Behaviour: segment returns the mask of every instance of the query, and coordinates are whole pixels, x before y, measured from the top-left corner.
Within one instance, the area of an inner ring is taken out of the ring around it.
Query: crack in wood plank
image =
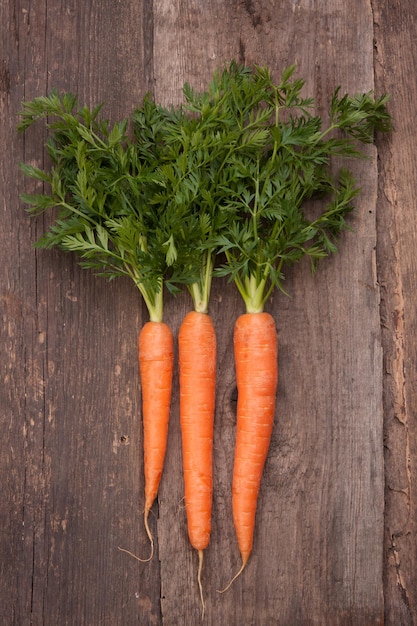
[[[405,184],[411,173],[406,169],[407,155],[414,149],[407,139],[408,133],[399,119],[394,137],[379,141],[380,167],[380,205],[378,213],[378,248],[379,276],[383,286],[381,304],[381,317],[385,366],[384,395],[385,480],[386,484],[385,519],[385,552],[384,577],[385,618],[387,624],[414,624],[416,614],[413,563],[412,535],[416,531],[413,519],[413,450],[414,424],[410,421],[413,414],[412,398],[414,350],[409,341],[413,335],[414,317],[413,306],[410,302],[409,265],[413,247],[412,232],[408,227],[407,218],[411,214],[413,199]],[[401,84],[401,76],[392,77],[393,66],[400,72],[406,66],[408,58],[406,54],[402,63],[395,63],[395,51],[399,44],[397,40],[402,14],[398,5],[390,15],[390,28],[386,23],[388,8],[385,2],[371,0],[374,23],[374,66],[376,87],[379,92],[392,92],[392,114],[406,117],[408,96],[404,97],[397,85]],[[414,85],[410,83],[408,91],[413,94]]]

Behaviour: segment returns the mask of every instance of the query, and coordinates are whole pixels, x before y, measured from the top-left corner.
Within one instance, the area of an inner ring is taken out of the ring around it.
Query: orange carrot
[[[151,543],[151,559],[153,554],[153,540],[148,523],[149,513],[157,494],[162,473],[166,449],[172,386],[173,360],[173,340],[170,328],[164,322],[149,321],[143,327],[139,335],[138,350],[140,372],[142,391],[142,405],[144,436],[145,509],[144,514],[145,527]]]
[[[214,326],[208,314],[191,310],[184,319],[179,332],[180,414],[182,441],[185,500],[188,532],[190,543],[198,551],[199,557],[198,581],[203,608],[204,604],[201,582],[201,570],[204,551],[209,544],[211,528],[212,490],[212,452],[215,400],[216,354],[216,340]]]
[[[274,421],[276,393],[278,378],[278,343],[274,319],[268,312],[244,313],[236,321],[234,333],[234,342],[236,377],[238,392],[236,437],[234,468],[232,490],[232,506],[234,523],[240,552],[242,559],[242,566],[232,581],[242,572],[251,554],[258,494],[265,461],[267,456]]]

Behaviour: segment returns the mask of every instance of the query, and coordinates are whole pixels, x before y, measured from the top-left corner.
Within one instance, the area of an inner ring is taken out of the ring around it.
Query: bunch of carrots
[[[70,94],[59,95],[56,91],[23,104],[19,129],[23,131],[38,119],[46,119],[49,134],[46,147],[51,163],[46,171],[25,163],[20,166],[25,174],[43,183],[48,192],[21,196],[34,216],[52,208],[56,219],[36,245],[40,247],[56,247],[79,254],[81,264],[106,277],[129,276],[139,290],[149,311],[149,320],[139,332],[138,347],[142,395],[145,486],[144,523],[153,550],[153,539],[147,519],[157,495],[166,452],[173,372],[173,336],[163,319],[165,289],[174,295],[183,287],[189,292],[191,305],[179,331],[179,383],[185,499],[189,540],[199,554],[198,581],[201,599],[204,606],[201,578],[203,554],[210,541],[212,498],[212,452],[216,378],[216,334],[209,312],[212,277],[227,276],[243,298],[246,311],[235,322],[234,341],[238,406],[232,496],[233,516],[242,563],[234,578],[242,572],[251,554],[257,500],[274,421],[278,372],[278,345],[274,318],[263,309],[275,287],[283,291],[284,269],[307,254],[314,268],[318,260],[336,251],[337,237],[347,227],[346,218],[359,191],[351,172],[343,168],[334,176],[334,159],[363,157],[359,145],[373,142],[375,131],[389,132],[392,123],[386,108],[387,95],[375,100],[371,93],[348,96],[335,89],[330,105],[329,122],[324,129],[313,100],[302,96],[304,81],[294,78],[294,65],[284,70],[277,85],[266,67],[247,68],[234,62],[215,73],[206,91],[196,92],[185,83],[183,106],[169,109],[156,104],[148,94],[129,120],[111,125],[99,116],[101,108],[77,108],[77,99]]]

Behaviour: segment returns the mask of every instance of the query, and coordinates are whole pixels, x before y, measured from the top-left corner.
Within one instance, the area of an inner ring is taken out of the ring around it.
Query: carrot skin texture
[[[245,313],[236,320],[234,332],[234,342],[236,377],[238,392],[236,437],[232,492],[232,506],[234,523],[240,552],[244,566],[248,560],[252,550],[257,502],[262,474],[269,447],[274,420],[276,396],[278,380],[278,342],[274,318],[268,313]]]
[[[171,330],[165,323],[150,321],[145,324],[139,333],[138,348],[139,365],[142,391],[142,406],[144,437],[145,510],[145,519],[157,495],[163,468],[166,450],[172,389],[173,363],[173,339]]]
[[[191,545],[198,551],[204,550],[209,545],[211,530],[212,491],[212,457],[215,399],[216,365],[216,339],[214,327],[211,318],[205,313],[191,311],[185,317],[180,328],[178,338],[179,354],[180,416],[183,456],[184,488],[188,533]]]

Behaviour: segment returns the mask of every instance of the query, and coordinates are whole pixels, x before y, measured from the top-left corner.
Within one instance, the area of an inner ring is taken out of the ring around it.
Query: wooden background
[[[414,0],[89,0],[2,0],[0,7],[0,144],[1,150],[0,325],[0,482],[0,624],[7,626],[73,626],[192,625],[200,623],[200,606],[196,581],[197,559],[187,540],[183,500],[176,372],[166,469],[150,521],[158,546],[153,562],[142,565],[118,550],[119,545],[144,555],[149,550],[142,522],[143,498],[141,416],[136,347],[137,332],[148,317],[134,285],[121,279],[110,284],[79,268],[74,257],[55,251],[35,251],[31,246],[44,229],[43,219],[28,219],[18,194],[36,188],[17,171],[20,160],[42,165],[44,133],[41,125],[18,137],[15,129],[21,102],[49,92],[52,87],[77,93],[82,104],[105,102],[104,113],[113,121],[128,115],[149,89],[164,104],[180,102],[183,81],[202,89],[216,67],[234,58],[246,64],[269,64],[276,79],[285,66],[297,62],[297,75],[306,78],[306,89],[324,112],[336,85],[351,93],[373,89],[392,94],[389,107],[397,130],[368,151],[374,160],[354,166],[363,190],[352,223],[354,231],[343,236],[339,254],[321,265],[314,279],[303,262],[287,274],[289,298],[276,294],[266,307],[275,317],[280,339],[280,376],[275,428],[260,495],[253,555],[245,572],[224,596],[216,592],[237,569],[239,559],[231,518],[230,488],[233,457],[236,397],[232,353],[233,320],[244,309],[235,289],[219,281],[214,284],[211,311],[218,334],[218,387],[215,437],[213,531],[202,574],[207,604],[205,623],[215,626],[364,626],[417,624],[417,404],[416,281],[417,271],[416,182],[417,6]],[[166,301],[166,319],[175,333],[191,302],[187,294]]]

